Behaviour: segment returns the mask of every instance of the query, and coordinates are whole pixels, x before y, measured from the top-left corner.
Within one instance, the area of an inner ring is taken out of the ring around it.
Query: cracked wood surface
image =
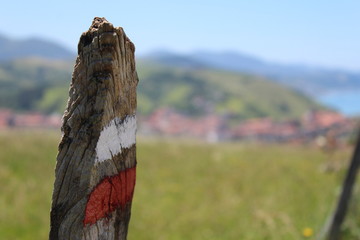
[[[50,240],[63,239],[84,239],[88,240],[97,239],[126,239],[127,231],[130,218],[131,203],[135,182],[136,152],[135,136],[136,128],[136,88],[138,79],[135,67],[134,53],[135,49],[133,44],[127,37],[121,27],[115,27],[104,18],[96,17],[88,31],[82,34],[78,46],[78,53],[70,87],[68,105],[63,117],[62,131],[63,135],[59,145],[55,175],[55,180],[52,200]],[[86,218],[86,214],[92,218]],[[112,184],[110,188],[108,183]]]

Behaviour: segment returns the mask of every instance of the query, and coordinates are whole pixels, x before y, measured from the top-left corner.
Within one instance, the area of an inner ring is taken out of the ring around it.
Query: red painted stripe
[[[89,224],[93,224],[100,219],[106,217],[110,213],[120,207],[124,207],[126,204],[132,200],[135,185],[136,177],[136,167],[133,167],[120,172],[119,174],[111,177],[107,177],[102,180],[95,188],[91,193],[88,200],[85,210],[85,217],[83,221],[83,225]]]

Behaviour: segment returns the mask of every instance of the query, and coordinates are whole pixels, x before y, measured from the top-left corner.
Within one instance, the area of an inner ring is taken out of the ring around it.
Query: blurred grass
[[[302,232],[304,228],[309,227],[317,234],[334,206],[344,172],[323,172],[323,166],[328,160],[326,155],[317,149],[286,145],[246,145],[238,143],[225,143],[213,145],[191,141],[174,141],[139,139],[138,154],[137,180],[128,239],[248,239],[304,239]],[[49,215],[54,176],[55,161],[60,134],[56,132],[44,131],[11,132],[0,132],[0,239],[47,239],[49,227]],[[360,212],[358,206],[354,206],[345,226],[346,239],[358,239],[359,224],[358,213]],[[339,151],[334,158],[346,164],[351,151]],[[359,188],[355,197],[359,196]]]
[[[49,226],[49,215],[52,189],[54,178],[54,169],[55,157],[57,153],[57,145],[60,135],[53,132],[17,132],[6,132],[0,134],[0,184],[1,188],[0,203],[0,239],[46,239],[48,234]]]

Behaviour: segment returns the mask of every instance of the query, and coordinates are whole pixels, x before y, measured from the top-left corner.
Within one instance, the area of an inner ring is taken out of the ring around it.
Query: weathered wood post
[[[135,138],[136,130],[136,88],[138,81],[135,65],[134,54],[134,45],[127,37],[121,27],[115,27],[104,18],[96,17],[88,31],[82,34],[78,46],[78,55],[74,69],[69,95],[68,105],[63,117],[63,135],[60,143],[55,173],[55,180],[52,200],[50,240],[101,239],[126,239],[128,226],[130,218],[131,205],[135,182],[136,152]]]
[[[330,218],[329,229],[327,233],[327,240],[340,240],[341,227],[347,213],[348,207],[351,199],[353,188],[356,182],[356,178],[358,170],[360,167],[360,133],[359,131],[356,145],[346,176],[344,180],[341,194],[339,198],[337,206],[331,219]]]

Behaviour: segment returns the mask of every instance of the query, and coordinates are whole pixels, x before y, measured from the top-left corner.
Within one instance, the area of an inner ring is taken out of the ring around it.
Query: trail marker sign
[[[122,28],[115,27],[104,18],[96,17],[88,31],[82,34],[78,46],[78,53],[70,87],[68,105],[63,117],[62,131],[63,135],[60,143],[55,173],[55,180],[52,200],[50,240],[100,239],[126,239],[134,190],[136,174],[136,90],[138,79],[135,67],[134,53],[135,49],[133,44],[127,37]]]

